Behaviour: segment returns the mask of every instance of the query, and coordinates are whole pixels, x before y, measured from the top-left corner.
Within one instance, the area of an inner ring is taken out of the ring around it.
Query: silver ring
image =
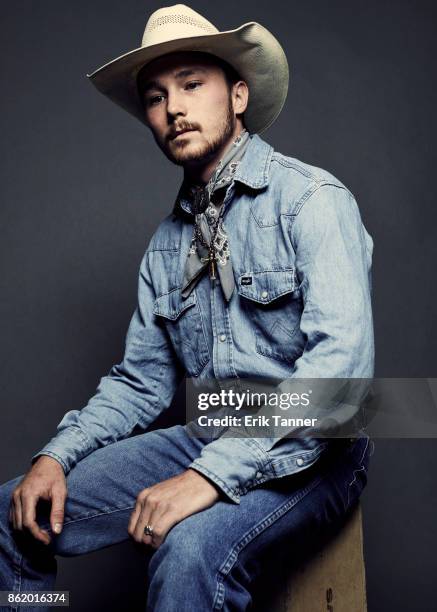
[[[144,531],[145,535],[152,536],[153,536],[153,529],[151,525],[146,525],[144,529]]]

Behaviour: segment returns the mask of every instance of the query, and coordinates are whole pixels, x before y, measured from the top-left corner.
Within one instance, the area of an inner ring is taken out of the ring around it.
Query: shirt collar
[[[269,172],[271,160],[274,151],[273,147],[261,138],[258,134],[255,133],[250,135],[250,140],[245,153],[240,162],[234,177],[234,182],[238,182],[248,186],[252,189],[259,190],[267,186],[269,182]],[[192,216],[190,200],[185,196],[185,184],[183,182],[177,195],[173,210],[174,213],[181,209]]]

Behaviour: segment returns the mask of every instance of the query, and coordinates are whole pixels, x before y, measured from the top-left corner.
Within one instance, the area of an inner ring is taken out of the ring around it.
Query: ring
[[[144,529],[144,531],[145,535],[152,536],[153,536],[153,530],[152,526],[148,525],[146,525]]]

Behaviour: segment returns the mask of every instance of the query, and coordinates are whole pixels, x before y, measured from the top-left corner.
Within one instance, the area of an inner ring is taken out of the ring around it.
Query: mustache
[[[178,133],[183,130],[197,130],[200,128],[195,124],[184,121],[177,125],[175,125],[170,129],[168,137],[170,139],[174,138],[177,134]]]

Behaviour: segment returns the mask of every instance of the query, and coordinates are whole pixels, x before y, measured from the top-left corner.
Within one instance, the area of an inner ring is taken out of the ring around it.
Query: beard
[[[225,143],[228,142],[234,131],[236,122],[236,118],[233,111],[231,96],[229,94],[228,103],[225,115],[220,122],[214,135],[205,141],[194,146],[189,143],[181,141],[182,142],[175,141],[176,148],[170,150],[165,144],[164,146],[155,139],[158,145],[170,161],[177,165],[193,165],[206,163],[209,159],[213,158]],[[179,127],[186,128],[197,129],[196,124],[185,125],[182,123]]]

